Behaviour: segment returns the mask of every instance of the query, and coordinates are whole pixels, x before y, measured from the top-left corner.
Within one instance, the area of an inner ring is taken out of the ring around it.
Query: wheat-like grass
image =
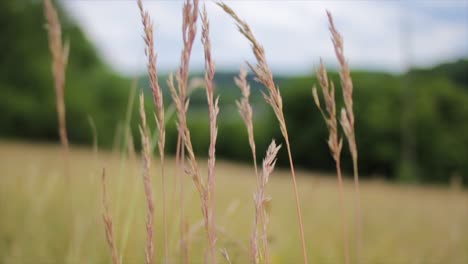
[[[69,174],[68,170],[69,164],[68,158],[69,148],[69,144],[66,125],[65,89],[66,71],[69,54],[69,42],[63,43],[62,38],[62,30],[57,11],[52,1],[53,0],[44,0],[44,13],[47,21],[47,25],[49,49],[52,57],[52,73],[54,81],[56,98],[56,103],[58,123],[58,131],[63,151],[63,155],[66,173],[68,178]]]
[[[296,202],[296,208],[298,219],[300,236],[301,240],[303,259],[304,263],[308,263],[307,252],[303,224],[299,195],[293,160],[286,122],[283,111],[283,104],[281,95],[279,89],[274,82],[273,75],[268,65],[264,49],[260,43],[258,42],[248,24],[241,19],[230,7],[223,3],[217,3],[221,8],[234,19],[241,34],[245,36],[249,41],[251,43],[253,52],[256,58],[257,62],[256,66],[249,64],[249,66],[256,75],[256,79],[267,88],[267,93],[263,93],[265,99],[272,108],[278,120],[280,128],[286,144],[289,160]]]
[[[263,259],[265,263],[269,263],[268,249],[267,238],[267,234],[268,216],[266,210],[266,204],[272,199],[266,195],[266,186],[269,180],[269,178],[274,169],[276,162],[277,154],[282,145],[277,146],[274,139],[269,146],[267,150],[265,158],[263,161],[262,172],[260,175],[259,184],[256,191],[254,195],[255,209],[255,220],[254,229],[251,240],[252,260],[253,263],[260,263]],[[262,228],[261,233],[261,238],[263,242],[264,249],[263,254],[260,252],[258,230],[258,225],[261,225]]]
[[[205,5],[201,14],[202,26],[202,43],[204,47],[205,61],[205,73],[206,93],[208,105],[210,128],[210,139],[208,163],[208,175],[206,187],[207,187],[207,212],[206,225],[210,247],[212,263],[216,263],[216,235],[215,212],[214,213],[215,205],[215,159],[216,142],[218,130],[217,125],[217,119],[219,112],[219,96],[214,100],[214,82],[215,66],[211,54],[210,25]]]
[[[143,168],[143,180],[145,195],[147,206],[146,234],[147,237],[145,253],[145,258],[146,264],[150,264],[153,263],[154,255],[154,245],[153,241],[154,231],[154,203],[153,192],[150,174],[150,165],[151,161],[150,146],[147,124],[146,116],[144,108],[144,97],[142,92],[139,97],[140,105],[140,114],[141,122],[140,131],[142,146]]]
[[[332,36],[332,40],[336,56],[340,66],[340,77],[345,107],[341,109],[341,113],[340,122],[346,137],[353,162],[353,172],[354,178],[355,194],[356,235],[357,239],[356,244],[356,253],[357,263],[361,263],[362,239],[362,223],[360,195],[358,165],[358,151],[355,136],[355,120],[353,108],[353,85],[349,65],[344,55],[343,38],[336,28],[331,13],[327,11],[327,14],[329,22],[329,29]]]
[[[172,75],[169,79],[168,82],[177,112],[178,140],[180,139],[181,151],[179,152],[180,156],[175,158],[180,162],[179,168],[185,169],[185,153],[184,148],[191,147],[191,142],[187,142],[186,135],[188,131],[186,120],[186,112],[188,107],[188,103],[186,91],[189,74],[189,70],[190,58],[193,45],[197,30],[197,24],[199,8],[199,0],[186,0],[183,5],[182,26],[183,49],[181,54],[179,70],[176,75],[177,85],[177,92],[175,88]],[[180,192],[181,224],[181,244],[180,242],[181,259],[182,263],[190,263],[188,252],[189,247],[185,230],[187,230],[187,222],[184,210],[185,205],[184,204],[184,182],[182,178],[184,173],[181,173],[177,170],[180,175]],[[190,162],[192,169],[196,168],[196,163]],[[189,160],[193,160],[194,157],[189,156]]]
[[[102,194],[103,216],[102,214],[105,230],[106,239],[112,258],[112,264],[118,264],[119,262],[118,252],[116,247],[115,240],[114,227],[112,218],[109,207],[109,200],[107,192],[106,173],[105,169],[103,169],[102,174]]]
[[[154,47],[154,34],[152,22],[148,12],[144,10],[142,0],[138,0],[138,6],[140,10],[141,18],[145,34],[143,38],[146,44],[145,53],[148,59],[147,65],[150,84],[156,109],[155,119],[159,133],[158,134],[158,147],[161,163],[161,167],[162,201],[162,218],[164,239],[163,237],[164,245],[164,262],[168,263],[169,252],[168,245],[168,231],[167,220],[166,197],[166,188],[164,168],[164,164],[165,156],[164,152],[165,146],[165,115],[162,91],[159,85],[156,63],[157,57]]]
[[[209,25],[206,10],[205,8],[202,13],[203,27],[202,42],[204,46],[205,54],[205,62],[206,70],[205,79],[210,119],[210,140],[208,170],[208,176],[205,180],[200,174],[191,139],[190,131],[187,126],[186,117],[186,113],[188,109],[189,101],[185,99],[185,87],[188,76],[188,69],[185,69],[188,65],[184,58],[188,59],[191,53],[185,54],[185,50],[191,48],[192,42],[185,41],[195,34],[196,30],[196,25],[189,26],[183,26],[183,28],[188,28],[188,38],[184,35],[184,50],[182,58],[181,67],[177,77],[178,85],[179,90],[176,90],[172,75],[169,76],[168,83],[178,114],[178,128],[183,134],[182,142],[184,143],[188,158],[189,165],[186,169],[186,173],[191,176],[193,182],[200,196],[201,202],[201,207],[211,255],[211,263],[217,263],[215,246],[216,242],[216,228],[214,220],[214,177],[215,155],[215,145],[217,134],[217,128],[216,121],[219,110],[218,105],[218,100],[214,100],[214,91],[213,80],[215,70],[211,55],[211,48],[209,36]],[[196,17],[198,10],[198,1],[193,1],[193,6],[187,1],[184,6],[184,25],[187,21],[192,23],[196,22]]]
[[[251,149],[257,183],[257,193],[258,193],[261,185],[260,181],[261,181],[257,166],[256,155],[256,146],[254,138],[253,115],[252,107],[249,101],[250,93],[250,86],[247,81],[247,71],[241,66],[238,78],[236,76],[234,80],[241,91],[242,95],[241,100],[235,101],[242,119],[246,127],[248,136],[249,144]],[[255,211],[254,224],[250,244],[252,263],[258,263],[262,257],[262,253],[258,241],[260,236],[262,238],[263,246],[263,251],[265,262],[269,264],[268,253],[268,243],[266,238],[266,234],[263,233],[259,236],[258,226],[264,222],[263,217],[263,203],[257,203],[255,199]]]
[[[329,82],[326,68],[321,60],[319,69],[317,75],[325,104],[325,112],[321,107],[318,95],[317,90],[314,86],[312,92],[314,100],[323,117],[329,131],[329,137],[327,143],[335,163],[338,180],[338,185],[340,200],[342,222],[343,242],[343,250],[345,259],[345,263],[349,264],[349,245],[347,227],[347,220],[343,189],[343,184],[341,168],[341,160],[342,140],[338,134],[338,124],[336,114],[335,88],[333,82]]]
[[[239,76],[234,79],[236,84],[239,88],[241,90],[242,96],[241,100],[236,102],[237,107],[246,127],[248,134],[248,139],[252,154],[256,176],[258,177],[258,171],[256,157],[256,146],[254,138],[253,115],[253,111],[251,105],[249,101],[250,93],[250,86],[247,81],[246,76],[247,78],[247,71],[241,66]]]

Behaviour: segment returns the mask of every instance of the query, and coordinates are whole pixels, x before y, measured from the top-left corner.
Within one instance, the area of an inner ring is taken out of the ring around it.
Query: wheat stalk
[[[234,11],[230,7],[223,3],[217,3],[221,8],[234,19],[241,34],[245,36],[249,41],[251,43],[253,52],[256,58],[257,62],[255,66],[248,64],[251,69],[256,75],[256,79],[267,88],[267,93],[263,93],[264,98],[272,108],[278,120],[280,128],[286,144],[289,160],[296,202],[296,208],[298,219],[302,249],[303,259],[304,263],[308,263],[307,253],[300,202],[292,154],[286,123],[283,112],[283,107],[282,98],[279,89],[274,82],[272,73],[268,65],[264,49],[260,43],[256,39],[253,33],[247,23],[240,19]]]
[[[154,255],[154,246],[153,242],[154,230],[154,205],[153,192],[150,174],[150,164],[151,162],[150,147],[147,124],[145,111],[144,108],[144,97],[142,92],[139,97],[140,103],[140,115],[141,121],[140,132],[142,144],[143,170],[143,180],[145,195],[147,206],[147,212],[146,229],[147,237],[145,253],[145,258],[146,264],[150,264],[153,263]]]
[[[362,223],[360,195],[358,165],[358,153],[355,135],[355,120],[353,108],[353,85],[351,77],[349,65],[344,55],[343,39],[339,32],[336,29],[331,13],[327,11],[327,14],[329,22],[329,29],[331,33],[334,50],[340,66],[340,77],[345,107],[341,109],[341,113],[340,122],[346,137],[353,162],[354,186],[355,187],[356,229],[357,244],[356,251],[357,263],[361,263],[362,239]]]
[[[151,88],[156,109],[156,122],[159,133],[158,142],[158,148],[160,156],[161,166],[162,201],[162,216],[164,240],[164,257],[165,263],[168,263],[169,252],[168,249],[168,231],[167,220],[166,197],[166,189],[164,168],[165,154],[164,156],[165,140],[165,121],[164,114],[165,116],[162,91],[159,85],[156,63],[157,57],[154,47],[154,35],[152,22],[148,12],[144,10],[143,4],[141,0],[138,0],[138,8],[139,6],[143,26],[145,34],[143,38],[146,44],[145,53],[148,59],[147,65]]]
[[[117,249],[115,244],[113,224],[112,215],[111,217],[109,206],[109,201],[107,191],[106,177],[106,173],[105,169],[103,169],[102,174],[102,203],[104,210],[103,215],[102,215],[105,228],[105,233],[108,246],[112,256],[112,263],[114,264],[119,264]]]
[[[342,140],[338,134],[338,127],[336,113],[335,88],[333,82],[329,83],[329,82],[326,70],[322,60],[320,63],[320,68],[317,74],[323,97],[325,104],[325,111],[321,108],[320,101],[318,97],[317,89],[313,86],[312,92],[314,100],[323,117],[329,131],[329,137],[327,143],[335,163],[338,180],[338,185],[340,200],[343,236],[343,247],[345,259],[345,263],[349,264],[349,243],[347,235],[347,221],[345,204],[343,190],[343,184],[341,168],[341,162],[340,158],[342,147]]]

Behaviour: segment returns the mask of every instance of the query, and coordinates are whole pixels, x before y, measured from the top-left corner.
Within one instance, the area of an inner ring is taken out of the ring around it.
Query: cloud
[[[345,51],[352,67],[398,72],[405,70],[408,65],[417,66],[429,66],[443,61],[468,55],[468,2],[460,1],[434,1],[420,2],[414,1],[407,4],[390,1],[288,1],[232,1],[228,2],[241,17],[248,22],[259,40],[264,45],[270,65],[275,72],[284,73],[310,73],[321,56],[330,65],[336,64],[327,25],[325,10],[330,10],[334,16],[338,28],[345,38]],[[106,61],[119,72],[129,75],[144,72],[146,63],[143,51],[142,28],[138,10],[135,1],[107,0],[75,0],[63,2],[67,11],[76,19]],[[163,71],[174,71],[179,63],[181,44],[181,17],[182,1],[145,1],[145,7],[149,10],[155,25],[155,37],[159,68]],[[213,54],[218,69],[236,70],[244,61],[253,59],[248,42],[239,34],[232,20],[211,2],[206,2],[211,23]],[[195,70],[203,70],[203,50],[197,38],[193,52],[192,65]]]

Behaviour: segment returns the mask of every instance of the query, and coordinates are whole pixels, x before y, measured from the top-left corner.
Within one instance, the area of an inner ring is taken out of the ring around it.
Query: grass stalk
[[[266,196],[266,186],[269,180],[269,178],[274,169],[276,162],[276,157],[281,145],[277,146],[274,139],[269,146],[267,150],[265,158],[263,162],[262,171],[260,178],[259,185],[256,192],[254,196],[255,208],[255,226],[252,236],[252,242],[253,258],[252,263],[260,263],[263,258],[264,262],[269,263],[268,249],[268,245],[266,242],[267,238],[267,234],[268,216],[266,210],[266,204],[272,199]],[[265,248],[263,257],[259,254],[259,250],[258,241],[259,241],[257,227],[259,224],[262,228],[262,237],[264,248]]]
[[[138,0],[138,6],[140,10],[143,28],[145,33],[143,37],[146,45],[145,52],[148,59],[147,65],[151,88],[156,109],[155,119],[159,133],[158,134],[158,148],[160,157],[161,165],[160,164],[161,172],[162,196],[162,217],[163,227],[164,263],[168,263],[169,252],[168,245],[168,232],[167,219],[166,196],[166,188],[164,168],[165,156],[164,150],[165,148],[165,115],[163,97],[161,87],[159,86],[157,69],[156,64],[157,56],[154,47],[154,34],[152,22],[148,12],[144,10],[143,4],[141,0]]]
[[[343,185],[341,165],[341,160],[342,140],[338,134],[338,126],[335,95],[335,88],[333,82],[329,82],[326,68],[321,60],[319,71],[318,69],[317,74],[323,97],[325,104],[325,112],[321,107],[320,101],[318,96],[317,89],[313,86],[312,93],[314,101],[321,113],[329,131],[329,137],[327,143],[333,158],[335,162],[338,181],[339,198],[341,210],[341,220],[343,236],[343,251],[346,264],[350,263],[349,252],[349,244],[347,226],[347,220],[343,189]]]
[[[353,108],[353,85],[348,62],[344,55],[344,51],[343,38],[336,28],[331,13],[327,11],[327,15],[329,22],[329,29],[332,36],[332,41],[334,48],[336,57],[340,66],[340,77],[345,107],[341,111],[340,122],[346,137],[353,163],[353,170],[355,194],[355,221],[356,225],[355,229],[356,235],[356,262],[361,264],[362,244],[362,223],[360,190],[359,186],[358,153],[355,135],[355,120]]]
[[[197,30],[198,8],[199,0],[185,0],[183,7],[182,35],[183,43],[183,49],[181,54],[179,70],[176,75],[177,85],[177,91],[174,84],[173,76],[171,75],[168,80],[168,84],[171,89],[171,93],[177,113],[178,140],[180,140],[181,150],[179,160],[180,164],[179,168],[184,171],[185,165],[185,149],[190,150],[192,145],[189,137],[188,141],[186,136],[190,137],[190,132],[188,131],[186,119],[186,113],[188,108],[189,102],[187,99],[187,86],[189,74],[189,70],[190,58],[193,45]],[[181,221],[181,249],[182,263],[190,263],[190,257],[188,254],[188,242],[186,233],[187,227],[186,218],[184,210],[184,193],[185,189],[183,185],[183,178],[184,172],[180,172],[177,170],[180,176],[181,192]],[[197,173],[198,170],[194,155],[189,155],[190,165],[192,171]]]
[[[150,174],[150,164],[151,162],[150,147],[147,124],[146,120],[146,116],[144,108],[144,97],[142,92],[140,95],[140,113],[141,123],[140,130],[142,145],[143,169],[143,180],[145,195],[147,206],[146,234],[147,237],[145,253],[145,263],[149,264],[153,263],[154,255],[154,245],[153,241],[154,231],[154,203],[153,192]]]
[[[106,239],[112,258],[112,264],[118,264],[119,262],[118,252],[116,247],[114,229],[113,222],[109,207],[109,200],[107,192],[106,173],[105,169],[103,169],[102,174],[102,203],[104,211],[102,216],[105,228]]]
[[[256,157],[256,147],[254,138],[253,117],[253,111],[249,101],[250,93],[250,87],[247,81],[247,71],[241,66],[239,76],[234,79],[236,84],[242,92],[242,97],[240,101],[235,101],[242,119],[246,127],[248,136],[249,144],[251,149],[257,183],[256,195],[260,192],[261,182],[260,176],[258,172]],[[266,233],[263,233],[259,236],[262,238],[263,246],[263,252],[261,252],[258,240],[259,235],[258,228],[259,225],[264,223],[263,213],[263,202],[258,203],[254,198],[255,214],[252,235],[250,243],[252,263],[259,263],[261,259],[265,259],[265,263],[269,263],[268,254],[268,243]]]
[[[230,7],[223,3],[217,3],[221,8],[234,19],[240,33],[246,37],[251,44],[253,52],[258,63],[254,66],[250,64],[248,65],[256,75],[258,81],[264,85],[267,89],[267,93],[263,93],[265,99],[272,108],[277,118],[284,139],[286,144],[293,183],[296,205],[296,210],[298,219],[303,259],[304,263],[308,263],[307,250],[304,232],[301,208],[299,195],[291,148],[287,127],[283,112],[283,107],[282,98],[279,89],[274,82],[272,73],[268,65],[264,49],[255,37],[248,24],[241,19],[237,15]]]
[[[215,204],[215,155],[217,135],[218,131],[217,124],[217,119],[219,112],[219,97],[214,98],[214,84],[215,66],[211,54],[210,25],[205,5],[201,13],[202,27],[202,43],[204,48],[205,60],[205,73],[206,93],[209,113],[210,133],[210,138],[208,164],[207,190],[207,214],[206,223],[212,263],[216,263],[216,239]]]
[[[69,144],[66,125],[65,91],[66,70],[69,56],[69,44],[68,42],[64,44],[62,40],[62,30],[57,11],[52,1],[53,0],[44,0],[44,12],[47,22],[47,26],[49,47],[52,57],[52,72],[55,86],[56,100],[56,105],[58,117],[58,123],[59,127],[58,129],[60,140],[64,154],[65,164],[68,171],[68,160]]]

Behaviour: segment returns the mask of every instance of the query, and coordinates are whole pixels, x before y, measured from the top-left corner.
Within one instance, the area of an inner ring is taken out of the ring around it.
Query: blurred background
[[[468,1],[228,1],[235,11],[248,22],[264,47],[282,94],[295,160],[299,167],[320,171],[333,171],[334,166],[326,144],[327,130],[312,100],[311,87],[317,83],[314,73],[321,57],[332,72],[331,79],[338,85],[339,81],[333,50],[327,25],[325,10],[330,10],[345,41],[345,51],[351,65],[355,91],[356,127],[362,177],[376,177],[403,182],[422,183],[448,183],[452,181],[468,183]],[[137,88],[147,92],[148,111],[154,111],[149,91],[140,18],[135,1],[109,0],[62,0],[57,2],[65,38],[71,45],[66,87],[67,124],[70,141],[75,145],[91,145],[93,140],[92,128],[95,123],[100,149],[120,149],[124,147],[121,141],[127,106],[132,104],[132,80],[138,80]],[[58,142],[56,109],[47,38],[41,0],[22,0],[18,1],[0,1],[0,125],[0,140]],[[220,97],[219,135],[216,154],[222,159],[250,162],[250,151],[244,126],[234,103],[241,95],[232,81],[245,61],[254,62],[248,42],[238,33],[232,20],[210,0],[206,5],[211,20],[213,56],[217,65],[216,92]],[[177,71],[182,45],[181,36],[181,1],[145,1],[146,6],[154,20],[160,82],[164,89],[166,106],[171,102],[165,82],[169,73]],[[261,96],[262,87],[249,76],[254,108],[256,141],[261,154],[272,138],[282,139],[274,114]],[[199,88],[192,95],[189,117],[195,151],[206,156],[209,142],[205,92]],[[203,77],[203,50],[197,38],[192,57],[192,78]],[[175,152],[176,137],[175,120],[168,122],[167,151]],[[132,130],[138,147],[138,118],[132,118]],[[347,151],[343,151],[344,165],[348,171],[351,167]],[[281,152],[278,164],[287,166],[286,153]],[[133,115],[138,116],[133,103]]]

